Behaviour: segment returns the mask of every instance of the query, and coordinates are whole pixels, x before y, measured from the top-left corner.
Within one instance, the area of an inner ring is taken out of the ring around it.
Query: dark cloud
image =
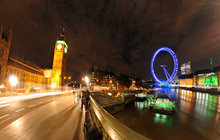
[[[135,0],[131,1],[121,0],[98,0],[94,1],[88,0],[73,1],[69,0],[15,0],[2,0],[0,7],[0,20],[2,25],[6,26],[13,25],[14,36],[12,48],[12,53],[17,54],[24,54],[27,58],[44,67],[50,67],[52,64],[54,44],[59,33],[62,27],[66,28],[65,36],[69,46],[67,61],[67,70],[71,72],[78,78],[77,75],[85,73],[92,64],[105,68],[112,69],[117,72],[122,72],[134,75],[144,79],[151,78],[150,69],[150,61],[153,54],[156,49],[163,45],[168,46],[175,50],[181,63],[191,60],[193,65],[194,70],[197,69],[208,67],[208,58],[213,56],[216,64],[220,64],[218,52],[219,52],[220,16],[220,3],[216,0],[200,0],[196,1],[188,0]]]

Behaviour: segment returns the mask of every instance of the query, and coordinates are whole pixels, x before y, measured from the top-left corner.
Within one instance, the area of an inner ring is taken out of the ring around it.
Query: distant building
[[[191,70],[191,65],[190,60],[189,62],[182,64],[180,68],[181,72],[181,75],[188,75],[192,73]]]
[[[10,48],[11,44],[12,36],[12,32],[11,28],[10,30],[8,30],[2,27],[0,29],[0,83],[1,85],[5,83],[5,77],[7,69],[7,65],[8,61]]]
[[[27,62],[29,61],[23,61],[23,62],[9,56],[7,68],[6,79],[9,79],[10,76],[16,76],[18,80],[19,81],[17,86],[16,89],[21,91],[25,91],[33,89],[46,89],[48,84],[48,79],[50,78],[45,77],[44,72],[44,70],[40,68],[35,65],[29,65],[31,64]],[[8,80],[6,80],[6,83],[7,87],[10,87],[10,84]]]
[[[90,86],[93,90],[98,89],[102,90],[101,89],[105,90],[114,89],[116,88],[116,78],[114,74],[114,73],[108,71],[104,71],[100,69],[96,68],[95,68],[92,66],[89,71]]]
[[[131,84],[129,88],[130,89],[137,89],[136,82],[137,81],[133,78],[130,78]]]
[[[106,71],[104,71],[103,75],[103,79],[101,81],[101,85],[103,86],[111,88],[110,89],[114,87],[114,82],[115,84],[114,80],[115,82],[115,76],[112,72]]]
[[[4,88],[3,87],[7,90],[11,90],[12,89],[12,85],[10,85],[9,80],[10,77],[13,76],[19,81],[16,85],[16,91],[24,92],[29,91],[36,89],[46,89],[51,88],[51,84],[55,83],[54,87],[58,88],[64,85],[65,78],[68,78],[65,80],[70,80],[71,78],[70,76],[66,77],[65,74],[66,59],[66,55],[68,47],[64,39],[64,33],[63,31],[59,38],[56,42],[54,53],[53,68],[51,69],[43,69],[29,61],[23,58],[18,57],[9,55],[12,37],[12,30],[8,30],[4,29],[1,26],[0,33],[0,88]],[[4,91],[2,90],[0,89],[0,91]]]
[[[220,76],[220,67],[218,66],[219,67],[215,67],[212,69],[206,69],[198,71],[195,72],[196,80],[196,86],[203,87],[207,86],[208,87],[216,87],[220,85],[219,81],[220,79],[219,80]]]
[[[181,75],[179,78],[179,85],[183,87],[193,87],[204,88],[208,87],[211,88],[215,88],[219,86],[220,86],[220,66],[216,66],[218,67],[212,67],[214,68],[200,70],[195,72],[195,74],[185,75]]]
[[[97,85],[96,84],[98,81],[98,79],[95,75],[95,71],[93,65],[92,66],[89,71],[90,77],[89,75],[90,79],[90,82],[91,86]],[[97,78],[97,82],[96,80]]]
[[[179,85],[182,87],[192,87],[196,85],[196,79],[194,75],[195,74],[191,74],[187,75],[183,75],[179,77]]]

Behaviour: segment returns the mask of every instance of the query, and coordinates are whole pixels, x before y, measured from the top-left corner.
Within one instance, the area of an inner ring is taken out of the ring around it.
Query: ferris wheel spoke
[[[167,74],[169,78],[171,77],[169,73],[166,69],[165,67],[164,69]]]
[[[162,67],[164,72],[167,79],[168,80],[169,80],[171,76],[170,75],[166,69],[166,67],[165,69],[166,65],[161,65],[161,67]]]
[[[163,67],[164,72],[167,79],[168,80],[169,79],[167,74],[165,68]]]

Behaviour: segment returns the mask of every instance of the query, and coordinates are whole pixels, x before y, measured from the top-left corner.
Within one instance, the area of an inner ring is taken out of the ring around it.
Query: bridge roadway
[[[114,106],[114,104],[123,103],[123,100],[115,98],[100,94],[94,94],[89,98],[91,99],[89,111],[86,113],[85,111],[81,111],[81,105],[76,94],[74,94],[71,92],[57,92],[49,94],[50,93],[27,95],[23,96],[7,97],[0,97],[0,139],[3,140],[70,140],[83,140],[87,139],[83,131],[85,123],[87,127],[90,127],[87,132],[95,132],[90,130],[96,126],[97,126],[100,133],[103,134],[103,139],[132,140],[138,139],[139,140],[148,140],[148,139],[130,129],[121,123],[105,110],[103,107],[109,105]],[[100,106],[93,98],[94,97],[101,104]],[[94,133],[97,134],[97,131]]]
[[[41,96],[31,95],[23,97],[24,96],[18,97],[4,97],[0,98],[0,139],[3,140],[55,140],[53,139],[62,140],[81,140],[86,139],[83,132],[83,126],[85,118],[85,112],[81,112],[80,105],[77,101],[77,97],[76,97],[71,93],[60,94],[56,95],[52,94],[47,96]]]

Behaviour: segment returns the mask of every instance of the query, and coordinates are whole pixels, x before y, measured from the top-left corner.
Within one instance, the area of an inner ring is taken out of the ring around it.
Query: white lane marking
[[[21,109],[20,109],[14,112],[19,112],[24,110],[24,108],[23,108]]]
[[[5,107],[11,105],[9,104],[3,104],[5,105],[0,105],[0,108]]]
[[[10,115],[8,114],[1,116],[0,119],[2,119]]]
[[[1,121],[0,124],[2,124],[9,120],[10,119],[12,118],[10,117],[8,117],[8,118]]]
[[[34,104],[32,105],[27,106],[30,108],[37,106],[39,104]]]

